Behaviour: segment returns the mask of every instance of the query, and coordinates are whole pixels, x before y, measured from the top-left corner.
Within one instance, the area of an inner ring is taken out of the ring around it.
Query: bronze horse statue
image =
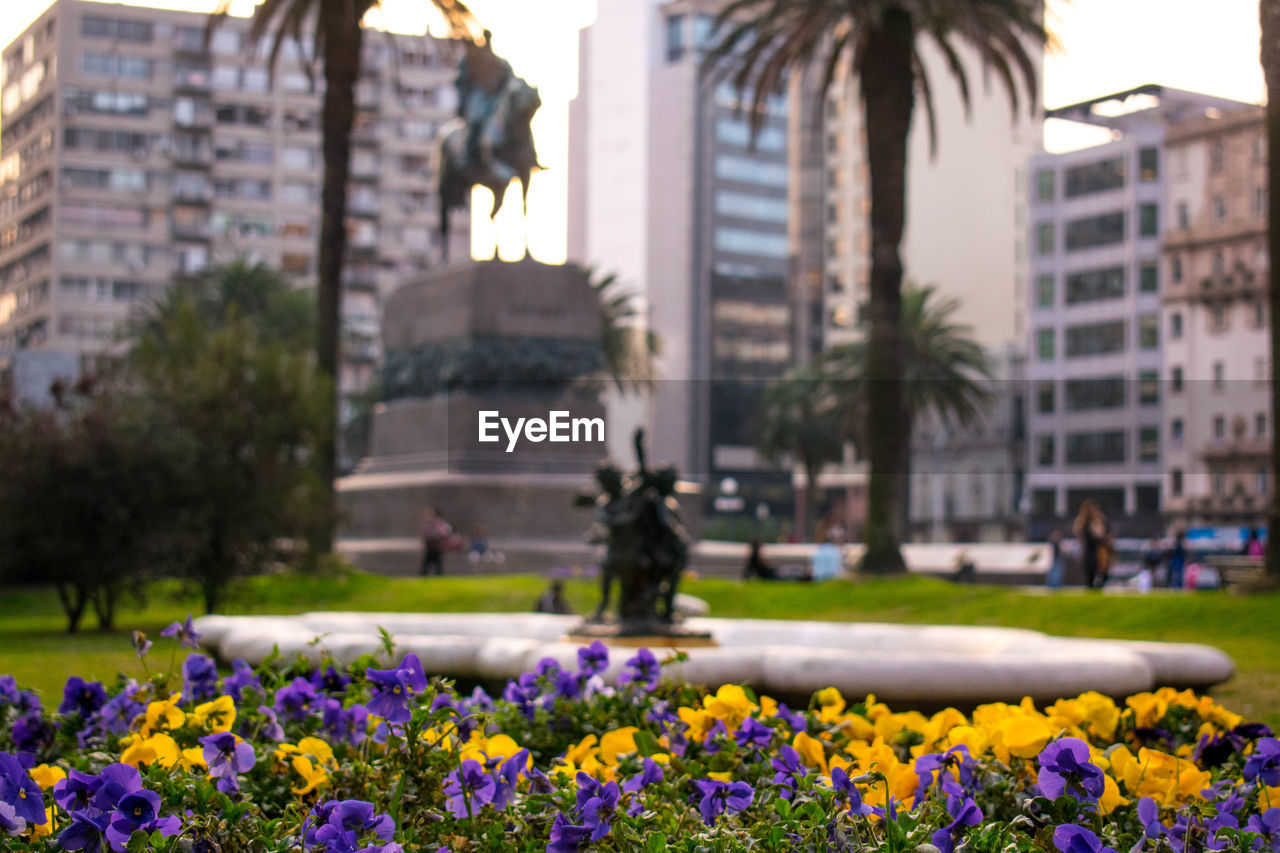
[[[494,218],[501,207],[512,177],[520,180],[523,211],[527,216],[527,200],[530,177],[534,171],[540,169],[530,125],[533,116],[542,104],[537,89],[515,75],[510,75],[496,94],[494,108],[479,127],[471,130],[462,118],[448,124],[439,146],[436,172],[439,176],[440,217],[439,230],[443,258],[448,261],[449,211],[465,207],[471,187],[478,184],[491,190],[494,198],[489,217]],[[473,150],[469,151],[469,133],[475,134]]]

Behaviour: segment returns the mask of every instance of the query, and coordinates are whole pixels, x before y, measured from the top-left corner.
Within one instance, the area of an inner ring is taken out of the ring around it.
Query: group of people
[[[1115,562],[1115,540],[1109,523],[1096,501],[1086,498],[1073,524],[1073,533],[1079,545],[1079,557],[1086,588],[1100,589],[1106,585]],[[1168,546],[1157,537],[1150,538],[1142,555],[1142,566],[1137,579],[1140,588],[1149,589],[1159,581],[1169,588],[1199,587],[1196,570],[1200,567],[1187,547],[1185,531],[1177,530]],[[1055,588],[1064,585],[1065,561],[1062,530],[1056,527],[1048,536],[1052,549],[1052,565],[1048,577],[1048,585]],[[1239,554],[1260,560],[1265,555],[1265,546],[1258,528],[1251,528]]]
[[[742,576],[745,581],[755,578],[764,580],[815,581],[829,580],[840,576],[844,570],[844,561],[842,549],[846,534],[845,527],[834,512],[829,512],[820,519],[815,529],[816,546],[810,555],[808,566],[786,570],[771,565],[763,557],[764,540],[757,536],[750,541],[747,559],[744,565]],[[792,542],[795,537],[788,537]]]
[[[423,547],[423,554],[420,569],[422,576],[443,575],[444,556],[446,552],[460,550],[464,540],[442,516],[438,507],[433,505],[427,507],[424,513],[420,531]],[[468,556],[468,561],[473,563],[486,562],[503,563],[506,555],[490,546],[486,526],[481,523],[472,524]]]

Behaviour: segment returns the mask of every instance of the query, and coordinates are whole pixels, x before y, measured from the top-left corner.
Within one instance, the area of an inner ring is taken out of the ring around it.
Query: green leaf
[[[660,746],[657,740],[652,733],[642,730],[635,733],[634,738],[637,748],[640,754],[645,757],[649,757],[662,751]]]
[[[645,846],[647,853],[659,853],[666,850],[667,846],[667,838],[665,834],[661,833],[656,833],[648,836]]]

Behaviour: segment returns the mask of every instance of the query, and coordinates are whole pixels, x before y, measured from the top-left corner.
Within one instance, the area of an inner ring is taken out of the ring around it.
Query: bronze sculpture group
[[[675,494],[678,477],[673,465],[651,470],[646,467],[642,428],[637,430],[634,438],[639,470],[629,478],[611,463],[598,468],[595,476],[601,492],[594,502],[597,514],[590,541],[607,546],[601,565],[601,600],[591,621],[603,623],[609,610],[615,582],[618,589],[617,634],[626,635],[671,633],[675,619],[675,599],[681,575],[688,563],[689,538],[681,522]]]

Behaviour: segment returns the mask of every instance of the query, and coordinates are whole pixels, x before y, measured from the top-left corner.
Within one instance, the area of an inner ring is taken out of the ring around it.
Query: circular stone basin
[[[664,669],[674,677],[701,684],[744,683],[763,693],[796,697],[832,685],[849,697],[871,693],[889,703],[929,705],[1017,702],[1027,695],[1042,703],[1094,690],[1117,698],[1164,686],[1202,690],[1229,679],[1235,670],[1230,657],[1207,645],[1057,637],[1030,630],[988,627],[738,619],[693,618],[683,624],[691,630],[710,632],[718,646],[685,650],[689,660]],[[379,629],[384,629],[394,638],[396,657],[413,651],[429,673],[460,679],[504,680],[532,670],[541,658],[552,657],[567,667],[576,667],[579,644],[564,639],[581,621],[580,617],[539,614],[438,614],[318,612],[291,616],[203,616],[195,622],[203,646],[226,662],[238,657],[257,665],[276,649],[286,657],[299,654],[316,664],[326,654],[345,665],[368,653],[386,661]],[[621,647],[613,648],[606,680],[612,680],[635,651]]]

